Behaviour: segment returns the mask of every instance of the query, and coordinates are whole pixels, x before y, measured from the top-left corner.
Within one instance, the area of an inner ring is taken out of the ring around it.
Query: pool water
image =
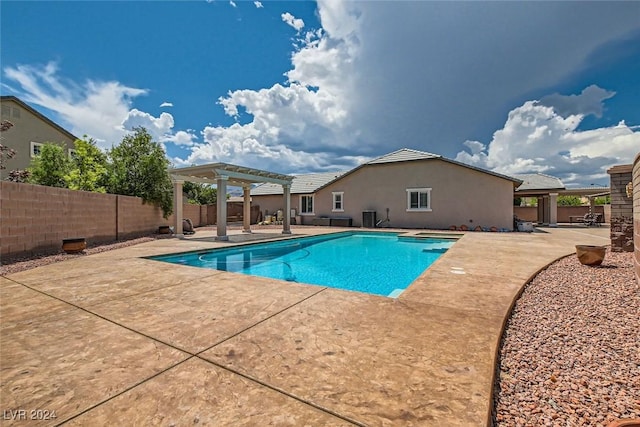
[[[156,260],[179,264],[220,270],[289,281],[330,287],[392,297],[396,297],[449,248],[456,240],[448,239],[404,237],[396,233],[364,232],[347,232],[328,235],[301,238],[193,253],[187,253],[150,257]]]

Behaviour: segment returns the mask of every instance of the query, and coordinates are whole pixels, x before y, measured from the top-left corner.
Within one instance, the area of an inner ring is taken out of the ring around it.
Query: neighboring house
[[[297,208],[303,224],[323,223],[319,218],[350,218],[353,226],[371,225],[371,217],[375,216],[374,223],[399,228],[418,228],[447,229],[454,225],[458,227],[464,225],[471,229],[478,227],[494,227],[511,230],[513,226],[513,204],[514,188],[521,184],[521,180],[468,165],[433,154],[405,148],[372,160],[345,173],[328,174],[303,175],[310,184],[314,182],[314,175],[325,180],[325,184],[315,185],[309,184],[307,193],[296,189]],[[276,209],[275,203],[281,202],[282,189],[273,188],[272,194],[266,195],[259,185],[251,191],[253,203]],[[292,185],[292,207],[296,207],[293,197],[297,176]]]
[[[2,133],[2,144],[16,150],[16,156],[6,161],[6,169],[0,171],[0,178],[4,180],[10,170],[25,169],[30,166],[31,159],[38,154],[41,146],[45,143],[54,143],[65,146],[69,155],[71,155],[75,146],[74,142],[78,138],[15,96],[0,96],[1,120],[7,120],[13,123],[13,127],[7,131]]]

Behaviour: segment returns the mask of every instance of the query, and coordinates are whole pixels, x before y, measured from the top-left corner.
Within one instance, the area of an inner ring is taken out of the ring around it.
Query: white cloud
[[[256,8],[262,8],[264,7],[262,3],[263,2],[258,1],[254,1],[254,4]]]
[[[291,14],[287,12],[281,15],[282,20],[289,25],[295,29],[299,32],[304,26],[304,22],[302,19],[296,18]]]
[[[129,87],[115,81],[108,82],[89,80],[81,85],[65,80],[58,75],[58,67],[56,63],[50,62],[44,66],[20,65],[4,68],[5,79],[12,80],[20,85],[20,91],[19,95],[24,101],[38,105],[58,113],[71,132],[80,137],[85,134],[95,139],[101,147],[106,148],[121,141],[125,133],[121,126],[123,119],[127,117],[134,98],[147,94],[147,90]]]
[[[615,126],[583,131],[577,129],[584,117],[583,115],[570,115],[563,117],[555,112],[553,107],[545,106],[536,101],[528,101],[523,105],[511,111],[503,128],[494,133],[492,141],[487,145],[477,141],[466,141],[465,145],[470,151],[461,151],[456,155],[456,160],[505,174],[532,173],[538,172],[560,177],[567,184],[587,185],[596,181],[605,184],[608,180],[607,169],[614,165],[631,163],[640,148],[640,133],[634,131],[623,122]]]
[[[164,112],[157,118],[148,113],[133,108],[128,114],[126,118],[122,121],[122,125],[125,130],[130,131],[136,127],[144,127],[155,140],[160,141],[164,141],[170,133],[174,125],[174,120],[171,114]]]
[[[161,109],[163,107],[173,107],[173,103],[169,102],[164,102],[160,105]]]
[[[232,0],[228,3],[232,6],[232,7],[237,8],[237,4]]]

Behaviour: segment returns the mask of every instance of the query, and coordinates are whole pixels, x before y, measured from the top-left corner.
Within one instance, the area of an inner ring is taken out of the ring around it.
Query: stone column
[[[284,214],[283,229],[282,234],[291,234],[290,223],[291,219],[291,215],[290,188],[290,184],[283,184],[284,202]]]
[[[217,235],[216,240],[223,241],[229,241],[226,231],[227,219],[227,186],[228,176],[218,176],[217,179],[217,227]]]
[[[556,227],[558,226],[557,221],[557,210],[558,212],[557,203],[557,199],[558,193],[550,193],[549,198],[549,226],[552,227]]]
[[[633,198],[627,196],[626,186],[632,181],[633,165],[620,165],[610,168],[607,172],[610,176],[611,204],[610,236],[611,240],[611,250],[614,252],[620,252],[624,251],[633,252],[634,248],[633,233],[634,235],[633,216]]]
[[[173,197],[174,207],[174,233],[175,237],[182,238],[184,237],[183,230],[183,185],[184,181],[180,180],[174,180]]]
[[[544,222],[544,201],[542,196],[538,196],[537,199],[537,223],[541,226]]]
[[[243,189],[243,233],[251,233],[251,226],[250,228],[251,220],[250,215],[251,211],[250,186],[244,186]]]

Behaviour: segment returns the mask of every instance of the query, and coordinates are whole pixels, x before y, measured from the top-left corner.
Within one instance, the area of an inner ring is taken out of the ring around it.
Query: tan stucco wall
[[[266,210],[272,215],[280,209],[284,209],[284,195],[252,195],[252,205],[258,205],[263,217]],[[291,194],[290,199],[290,203],[291,209],[295,209],[299,214],[300,210],[300,195],[296,194]],[[311,224],[311,216],[305,223],[305,218],[302,218],[302,224]]]
[[[436,159],[432,160],[370,165],[361,168],[317,192],[314,200],[316,216],[349,217],[353,218],[353,226],[362,226],[362,210],[376,210],[378,220],[386,218],[386,208],[389,208],[390,223],[392,227],[447,229],[452,225],[459,226],[463,224],[472,229],[479,225],[483,227],[513,228],[513,182],[461,166]],[[424,188],[431,188],[431,212],[407,212],[407,188]],[[332,192],[344,192],[344,213],[332,212]]]
[[[30,164],[31,159],[30,154],[31,146],[31,142],[45,143],[50,142],[60,144],[66,144],[66,149],[74,148],[74,140],[64,133],[52,126],[35,115],[31,112],[12,100],[3,100],[1,105],[9,105],[12,110],[11,117],[1,116],[1,120],[9,120],[14,126],[6,132],[2,132],[2,144],[16,150],[16,156],[6,162],[6,169],[0,171],[0,176],[3,180],[7,175],[9,171],[17,169],[26,169]],[[20,117],[14,117],[13,110],[17,108],[20,110]]]

